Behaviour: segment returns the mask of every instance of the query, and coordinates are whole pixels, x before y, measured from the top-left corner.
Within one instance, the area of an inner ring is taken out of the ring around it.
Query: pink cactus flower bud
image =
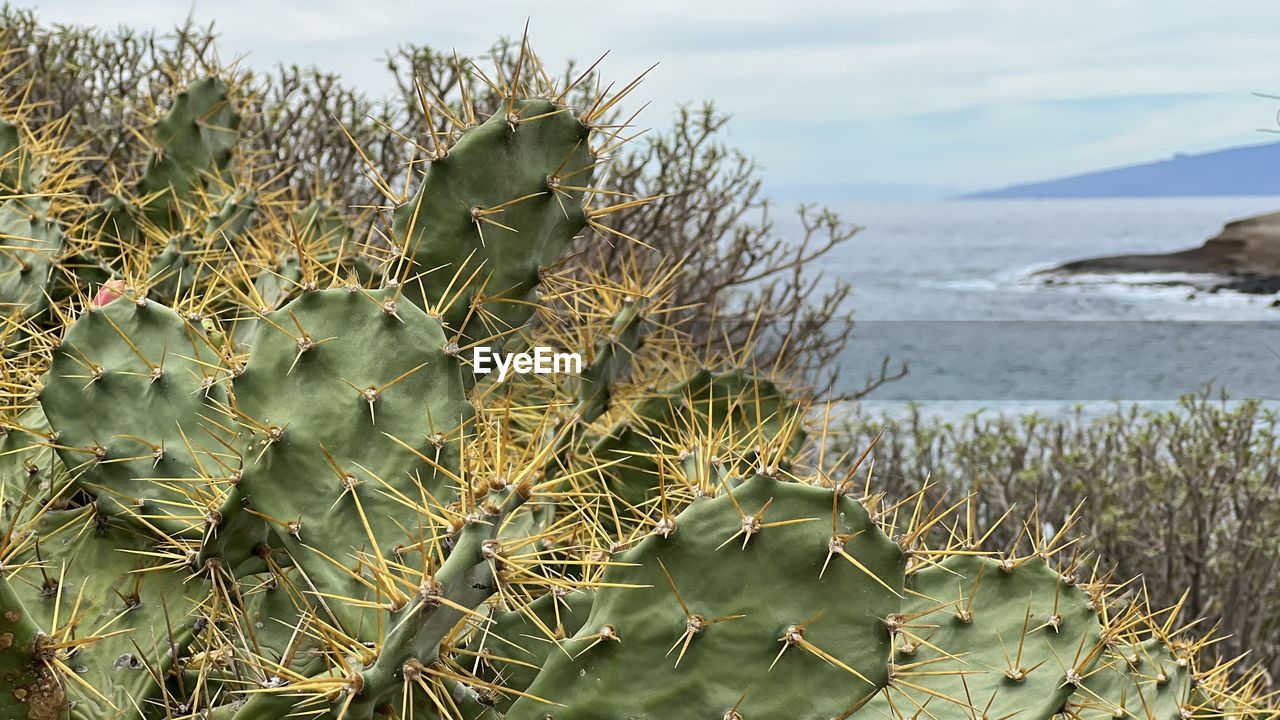
[[[125,290],[125,282],[120,279],[113,279],[103,284],[98,292],[92,300],[92,306],[96,308],[104,306],[117,299],[123,295]]]

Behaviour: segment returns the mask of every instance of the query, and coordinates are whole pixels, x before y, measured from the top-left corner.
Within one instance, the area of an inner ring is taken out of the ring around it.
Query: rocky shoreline
[[[1106,256],[1073,261],[1039,272],[1039,276],[1134,274],[1181,274],[1204,277],[1199,281],[1191,279],[1161,280],[1156,284],[1188,285],[1207,292],[1230,291],[1268,296],[1280,292],[1280,212],[1273,212],[1227,223],[1221,232],[1199,247],[1167,254],[1141,254]]]

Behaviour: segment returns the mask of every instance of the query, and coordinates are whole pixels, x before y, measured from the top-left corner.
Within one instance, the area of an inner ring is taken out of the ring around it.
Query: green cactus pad
[[[256,209],[255,194],[246,190],[237,190],[229,195],[205,221],[203,232],[198,237],[184,231],[171,236],[162,252],[151,260],[147,276],[151,296],[171,306],[187,295],[200,274],[207,276],[212,272],[205,265],[217,265],[226,258],[226,248],[235,244],[236,239],[244,234]]]
[[[56,673],[40,659],[40,646],[45,637],[22,603],[6,578],[0,572],[0,687],[0,717],[31,720],[55,720],[66,717],[66,694]]]
[[[341,568],[356,565],[353,555],[361,552],[398,562],[397,548],[414,545],[437,530],[419,515],[419,507],[455,498],[461,438],[474,411],[464,396],[459,362],[452,356],[441,326],[409,302],[397,303],[394,292],[335,289],[307,293],[265,318],[246,368],[232,383],[246,441],[243,446],[244,468],[238,489],[256,512],[271,519],[279,543],[319,591],[361,600],[374,600],[374,592],[354,580]],[[376,545],[370,538],[366,526],[376,531]]]
[[[200,623],[196,608],[209,592],[201,580],[186,581],[190,574],[180,554],[171,561],[176,567],[165,567],[166,561],[152,554],[163,550],[149,533],[126,519],[107,517],[91,507],[44,513],[33,528],[39,540],[38,552],[33,540],[27,544],[18,571],[9,576],[10,587],[46,634],[67,633],[67,624],[75,617],[73,639],[103,638],[86,643],[62,662],[98,693],[89,692],[80,682],[64,681],[75,702],[73,717],[100,718],[134,714],[134,702],[152,696],[159,690],[153,672],[165,673],[173,661],[170,642],[180,651],[194,635]]]
[[[353,231],[342,214],[328,200],[316,199],[295,214],[293,218],[293,228],[297,236],[296,245],[302,248],[319,263],[329,263],[342,257],[349,258],[357,255],[357,249],[353,242]]]
[[[411,259],[405,298],[439,310],[446,325],[462,345],[485,340],[523,326],[534,310],[528,301],[540,278],[539,271],[558,261],[571,239],[586,227],[586,215],[581,205],[583,192],[568,188],[589,186],[595,161],[588,146],[590,130],[565,109],[545,100],[516,100],[483,123],[467,130],[445,156],[432,162],[417,193],[395,211],[393,239]],[[501,347],[501,338],[486,343]]]
[[[645,314],[648,304],[643,298],[631,301],[611,319],[608,331],[603,339],[596,344],[587,366],[574,382],[577,401],[575,411],[583,422],[591,423],[607,411],[612,403],[615,384],[621,380],[630,367],[632,359],[642,346],[645,335]]]
[[[241,117],[230,97],[227,85],[219,78],[207,77],[190,83],[187,89],[177,95],[170,110],[153,128],[151,143],[152,149],[143,174],[129,196],[117,194],[107,197],[87,220],[83,234],[99,242],[99,252],[110,259],[127,249],[160,238],[161,254],[151,262],[150,275],[164,279],[177,273],[168,272],[192,250],[189,236],[198,234],[211,201],[194,202],[211,188],[221,188],[227,181],[240,137]],[[214,226],[227,207],[212,212],[207,224]],[[175,287],[157,297],[173,298]]]
[[[597,461],[606,462],[622,460],[605,471],[610,490],[632,506],[639,506],[656,493],[659,483],[655,454],[669,450],[683,433],[706,434],[712,428],[731,426],[739,435],[755,433],[753,445],[779,436],[784,423],[796,408],[774,383],[737,370],[718,372],[700,370],[694,376],[675,386],[644,397],[635,404],[625,420],[592,446],[591,454]],[[792,441],[797,450],[804,438],[798,434]]]
[[[186,90],[177,95],[168,114],[155,125],[152,138],[153,150],[145,172],[137,187],[139,196],[155,196],[146,205],[146,217],[157,227],[168,232],[184,226],[180,202],[194,192],[202,191],[211,180],[220,176],[230,165],[238,141],[241,118],[229,96],[227,85],[221,79],[209,77],[192,82]]]
[[[0,189],[5,194],[16,194],[29,190],[29,168],[30,159],[23,147],[22,131],[18,126],[0,118]]]
[[[974,555],[956,555],[908,576],[908,597],[895,621],[900,627],[894,660],[896,681],[855,714],[855,718],[891,718],[920,716],[957,717],[1018,717],[1047,719],[1060,712],[1082,676],[1095,664],[1101,642],[1101,627],[1089,595],[1077,586],[1068,584],[1044,561],[1035,556],[1017,564]]]
[[[373,270],[359,254],[353,239],[353,231],[342,214],[326,200],[316,199],[294,214],[292,221],[293,237],[289,247],[280,249],[284,256],[275,258],[275,265],[260,272],[254,282],[256,292],[268,309],[278,308],[297,294],[308,279],[318,287],[347,284],[332,281],[336,279],[343,281],[355,280],[361,286],[368,285],[373,277]],[[310,271],[309,277],[304,271],[304,261]]]
[[[51,497],[63,489],[68,479],[66,468],[56,454],[48,445],[49,425],[40,407],[36,405],[21,413],[14,421],[0,425],[4,432],[0,436],[0,531],[10,528],[21,528],[42,509]]]
[[[487,671],[483,675],[485,680],[496,686],[523,692],[535,681],[540,669],[552,654],[563,652],[562,643],[580,631],[588,619],[594,599],[594,593],[578,591],[563,596],[555,592],[547,593],[524,608],[497,614],[492,623],[478,630],[480,651],[485,652]],[[492,698],[495,708],[502,713],[509,710],[516,697],[513,693]]]
[[[57,224],[47,217],[49,203],[37,198],[7,200],[0,204],[0,303],[17,307],[27,317],[36,317],[48,307],[51,282],[56,264],[64,250],[64,236]]]
[[[230,423],[217,409],[227,402],[216,355],[199,329],[157,302],[120,298],[103,307],[86,310],[70,327],[55,356],[39,398],[57,438],[58,453],[81,487],[96,497],[107,514],[131,513],[160,531],[174,536],[203,532],[205,504],[216,499],[234,469],[218,458],[227,454],[218,442],[227,442],[221,425]]]
[[[1162,640],[1151,638],[1144,641],[1125,643],[1109,648],[1097,667],[1086,677],[1085,681],[1071,697],[1067,706],[1070,715],[1081,720],[1110,720],[1119,717],[1141,720],[1184,720],[1190,713],[1193,682],[1187,660],[1177,658]]]
[[[587,623],[565,647],[569,654],[553,652],[528,692],[560,707],[523,697],[513,705],[508,720],[663,719],[678,717],[721,718],[735,708],[744,717],[834,717],[878,690],[887,680],[890,634],[884,620],[899,608],[904,566],[903,553],[871,522],[862,506],[844,496],[834,502],[832,491],[756,476],[725,496],[697,500],[676,518],[673,534],[648,536],[607,570]],[[833,510],[839,547],[862,567],[833,552]],[[689,611],[687,616],[663,571],[664,566]]]

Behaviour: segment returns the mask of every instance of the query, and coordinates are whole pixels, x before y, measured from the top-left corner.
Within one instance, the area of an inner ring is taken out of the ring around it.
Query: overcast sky
[[[1227,146],[1272,141],[1260,128],[1274,127],[1280,102],[1258,98],[1253,93],[1280,93],[1280,3],[1273,0],[836,0],[667,0],[618,3],[547,0],[528,4],[501,0],[198,0],[193,9],[199,21],[215,20],[223,36],[224,55],[245,54],[250,64],[311,63],[336,72],[375,95],[390,85],[378,58],[400,42],[416,42],[472,54],[482,52],[499,34],[518,35],[529,18],[534,45],[549,64],[563,58],[592,59],[610,49],[605,75],[625,81],[653,62],[661,63],[637,95],[654,101],[641,122],[662,127],[675,103],[712,98],[734,117],[730,139],[762,162],[769,185],[781,189],[895,185],[969,190]],[[45,20],[105,26],[171,27],[191,9],[182,1],[46,0],[35,5]]]

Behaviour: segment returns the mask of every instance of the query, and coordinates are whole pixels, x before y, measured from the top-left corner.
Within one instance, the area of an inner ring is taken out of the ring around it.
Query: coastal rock
[[[1196,248],[1165,254],[1143,254],[1108,256],[1073,261],[1042,272],[1048,275],[1174,273],[1230,275],[1234,278],[1215,286],[1221,289],[1260,294],[1271,294],[1280,290],[1280,211],[1228,222],[1219,234]]]

